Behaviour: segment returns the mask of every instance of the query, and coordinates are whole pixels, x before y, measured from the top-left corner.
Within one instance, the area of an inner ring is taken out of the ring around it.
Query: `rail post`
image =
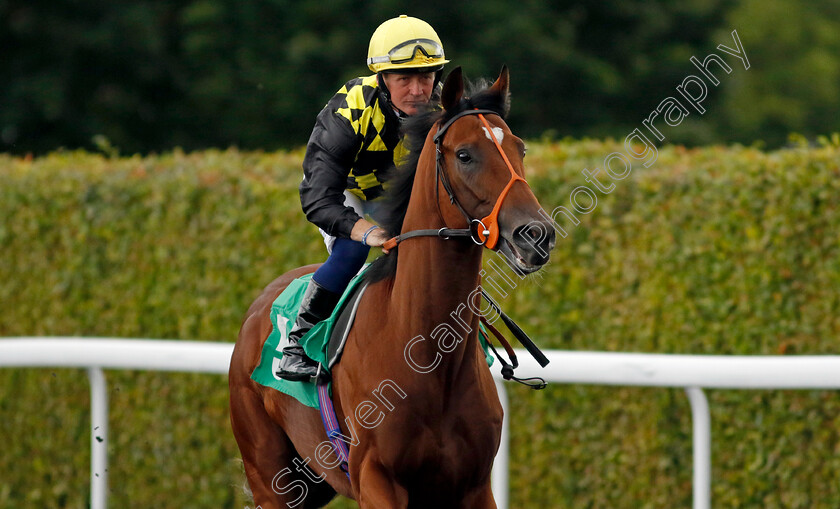
[[[107,386],[104,374],[100,367],[88,367],[87,372],[90,384],[91,402],[91,509],[107,509],[108,479],[108,458],[107,454],[108,438],[108,403]]]

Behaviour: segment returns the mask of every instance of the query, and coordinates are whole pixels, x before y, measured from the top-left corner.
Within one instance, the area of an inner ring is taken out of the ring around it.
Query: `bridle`
[[[401,242],[411,238],[425,236],[432,236],[447,240],[453,238],[469,238],[476,244],[492,249],[496,247],[500,234],[498,223],[498,216],[503,202],[515,182],[520,181],[527,185],[527,181],[516,173],[512,165],[493,132],[491,126],[484,115],[488,114],[499,115],[495,111],[484,109],[473,109],[460,112],[439,127],[433,139],[436,146],[436,182],[440,181],[450,198],[450,203],[454,204],[465,218],[470,226],[463,229],[442,228],[438,229],[413,230],[397,236],[390,239],[383,244],[383,248],[390,250],[394,248]],[[467,213],[454,194],[445,171],[442,147],[443,138],[451,125],[459,119],[468,115],[477,115],[484,125],[490,138],[494,143],[511,174],[511,178],[500,194],[490,214],[481,219],[473,218]]]
[[[383,244],[384,249],[392,250],[402,241],[419,236],[434,236],[446,240],[452,238],[469,238],[476,244],[492,249],[498,242],[499,236],[498,215],[504,200],[515,182],[520,181],[527,185],[527,181],[516,173],[501,146],[484,114],[498,114],[491,110],[473,109],[460,112],[440,127],[433,138],[436,148],[436,192],[439,190],[438,179],[448,194],[451,203],[456,205],[471,227],[463,229],[454,229],[446,228],[410,231],[390,239]],[[443,138],[448,128],[456,121],[465,115],[477,115],[487,129],[488,135],[493,141],[511,174],[511,178],[500,194],[490,214],[482,219],[471,218],[455,197],[445,171],[443,154],[441,149]],[[535,389],[542,389],[546,387],[545,381],[538,377],[521,379],[514,376],[514,370],[518,365],[515,353],[499,331],[484,319],[484,323],[506,349],[511,359],[511,364],[506,363],[492,345],[497,358],[501,361],[503,377],[507,380],[514,380]],[[543,368],[550,362],[529,337],[508,317],[486,292],[482,290],[483,295],[513,334]],[[439,207],[439,195],[437,201]]]

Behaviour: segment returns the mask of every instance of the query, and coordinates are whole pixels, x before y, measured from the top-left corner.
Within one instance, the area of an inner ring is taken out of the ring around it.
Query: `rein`
[[[439,127],[433,139],[436,146],[436,179],[440,181],[450,198],[450,203],[455,204],[469,224],[470,228],[456,229],[448,228],[417,230],[410,231],[392,238],[383,244],[383,248],[387,250],[394,249],[398,244],[407,239],[424,236],[434,236],[447,240],[451,238],[470,238],[474,243],[493,249],[498,242],[499,237],[498,216],[502,203],[509,192],[514,182],[521,181],[527,185],[527,181],[516,173],[510,161],[501,146],[484,114],[499,115],[495,111],[484,109],[473,109],[460,112]],[[498,197],[491,213],[482,219],[471,218],[457,199],[452,189],[445,171],[443,153],[441,148],[444,136],[451,125],[460,118],[469,115],[478,115],[504,161],[511,174],[511,179]]]
[[[511,345],[498,329],[491,324],[485,316],[481,315],[480,321],[488,331],[494,335],[504,349],[511,363],[506,362],[504,358],[499,353],[491,341],[489,335],[486,336],[488,345],[502,365],[501,372],[504,380],[512,380],[536,390],[546,389],[547,383],[541,377],[521,378],[514,376],[514,371],[519,365],[517,357]]]

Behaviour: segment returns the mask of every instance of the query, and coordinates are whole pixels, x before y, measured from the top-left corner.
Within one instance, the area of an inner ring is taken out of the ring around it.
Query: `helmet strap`
[[[377,80],[381,91],[381,95],[385,102],[389,106],[393,109],[397,109],[391,100],[391,96],[390,91],[387,86],[384,79],[384,72],[377,72]]]
[[[384,97],[390,104],[391,98],[390,91],[387,86],[384,79],[384,73],[380,71],[377,74],[377,79],[379,86],[382,91]]]
[[[442,89],[440,85],[443,74],[443,70],[442,68],[435,72],[435,78],[432,90],[432,94],[431,101],[435,102],[439,102]]]

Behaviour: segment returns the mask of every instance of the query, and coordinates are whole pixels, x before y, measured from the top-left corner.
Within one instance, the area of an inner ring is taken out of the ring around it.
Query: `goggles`
[[[419,52],[427,59],[440,59],[444,58],[444,51],[442,46],[438,43],[430,39],[414,39],[403,42],[391,49],[386,56],[371,57],[366,61],[369,65],[373,64],[384,63],[399,64],[413,61]]]

